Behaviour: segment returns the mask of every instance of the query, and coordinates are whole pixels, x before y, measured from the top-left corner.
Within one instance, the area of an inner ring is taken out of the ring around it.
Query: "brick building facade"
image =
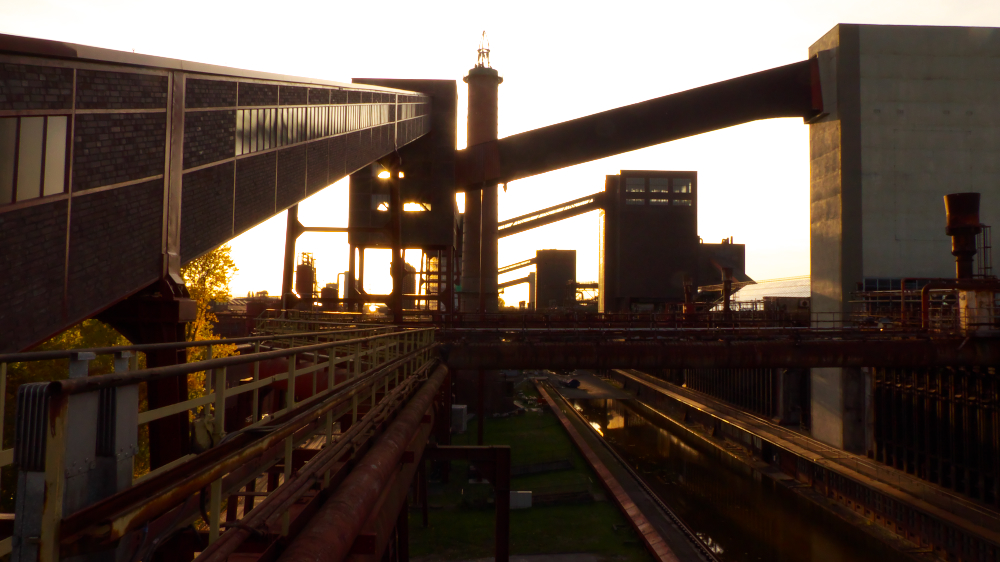
[[[0,272],[0,352],[25,349],[129,296],[193,259],[382,156],[426,134],[430,127],[430,98],[416,92],[250,72],[68,44],[0,35]]]

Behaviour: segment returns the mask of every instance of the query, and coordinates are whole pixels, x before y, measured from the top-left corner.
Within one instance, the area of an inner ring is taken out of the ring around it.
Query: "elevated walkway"
[[[606,195],[604,191],[517,217],[498,223],[499,237],[509,236],[596,210],[603,208]]]
[[[6,69],[0,79],[0,92],[22,92],[0,96],[0,122],[20,124],[22,146],[40,142],[37,161],[22,157],[20,167],[35,166],[44,177],[45,190],[22,185],[31,175],[24,170],[13,179],[0,177],[0,220],[0,270],[13,273],[0,277],[0,352],[22,351],[164,279],[180,284],[179,267],[359,169],[427,134],[430,129],[430,99],[421,92],[256,72],[51,41],[0,35],[0,61]],[[26,132],[44,126],[49,133],[36,140]],[[65,162],[52,158],[63,153]]]

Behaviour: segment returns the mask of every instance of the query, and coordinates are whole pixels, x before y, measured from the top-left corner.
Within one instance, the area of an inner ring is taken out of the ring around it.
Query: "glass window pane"
[[[47,121],[44,188],[43,195],[53,195],[65,192],[65,178],[67,131],[68,118],[64,116],[49,116]]]
[[[257,137],[258,123],[257,110],[250,110],[250,141],[249,152],[254,152],[258,150]]]
[[[274,148],[274,129],[275,123],[274,119],[275,115],[275,110],[273,109],[266,110],[267,116],[267,120],[266,135],[267,139],[265,148]]]
[[[645,191],[645,178],[626,178],[626,192],[632,193],[641,192]]]
[[[243,118],[244,110],[237,110],[236,115],[235,147],[235,155],[241,155],[243,146]]]
[[[267,109],[262,109],[260,117],[260,132],[261,140],[260,149],[263,150],[270,148],[269,143],[270,139],[269,128],[270,122],[269,124],[270,111]]]
[[[267,115],[268,111],[266,109],[257,110],[259,114],[258,129],[258,150],[263,150],[267,149],[266,143],[267,141]]]
[[[19,140],[19,148],[17,182],[17,193],[16,200],[20,201],[39,197],[41,192],[44,117],[23,117],[21,121]]]
[[[669,193],[669,185],[670,181],[669,178],[649,178],[649,191],[652,193]]]
[[[681,199],[676,199],[672,201],[675,206],[691,206],[692,203],[691,200]]]
[[[670,204],[670,200],[668,199],[651,199],[649,200],[651,205],[668,205]]]
[[[691,179],[683,178],[674,178],[673,183],[673,193],[692,193],[692,183]]]
[[[283,108],[278,110],[279,121],[278,122],[278,145],[283,146],[288,144],[287,137],[287,124],[288,120],[287,115],[287,109]]]
[[[645,201],[644,199],[633,199],[629,198],[631,199],[626,199],[626,204],[629,205],[643,205]]]
[[[0,204],[11,203],[13,198],[15,158],[17,136],[17,118],[0,118]]]

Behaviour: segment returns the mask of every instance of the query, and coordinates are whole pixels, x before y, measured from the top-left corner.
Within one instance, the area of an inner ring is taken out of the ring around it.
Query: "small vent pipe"
[[[976,236],[983,230],[979,218],[980,193],[955,193],[944,196],[944,200],[947,219],[946,234],[952,238],[952,254],[956,259],[956,279],[973,279],[973,260],[976,253]]]

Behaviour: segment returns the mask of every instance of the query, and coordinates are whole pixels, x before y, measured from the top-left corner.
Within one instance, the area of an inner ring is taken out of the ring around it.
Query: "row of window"
[[[69,134],[68,116],[0,117],[0,205],[18,202],[65,192]]]
[[[686,206],[691,206],[693,202],[689,199],[677,199],[653,198],[648,199],[636,198],[626,198],[625,203],[628,205],[644,205],[648,203],[650,205],[663,205]]]
[[[390,211],[389,194],[371,194],[372,210],[385,212]],[[431,204],[422,202],[403,202],[403,212],[418,212],[431,211]]]
[[[412,103],[402,104],[397,105],[397,111],[400,113],[396,119],[400,121],[415,118],[423,113],[418,113],[418,104]]]
[[[70,134],[69,115],[0,117],[0,205],[4,205],[66,192]],[[390,122],[388,103],[318,106],[237,110],[236,154],[240,155],[310,140],[361,130]],[[417,115],[419,104],[399,104],[400,120],[412,118]]]
[[[297,143],[355,131],[390,123],[389,104],[353,104],[345,105],[311,106],[237,110],[236,154],[241,155]]]
[[[863,285],[863,291],[900,291],[903,280],[899,278],[864,278]],[[918,290],[931,281],[928,279],[920,279],[910,278],[906,280],[906,290]]]
[[[675,178],[655,177],[649,178],[627,177],[625,180],[625,189],[626,193],[692,193],[692,180],[689,178]]]

